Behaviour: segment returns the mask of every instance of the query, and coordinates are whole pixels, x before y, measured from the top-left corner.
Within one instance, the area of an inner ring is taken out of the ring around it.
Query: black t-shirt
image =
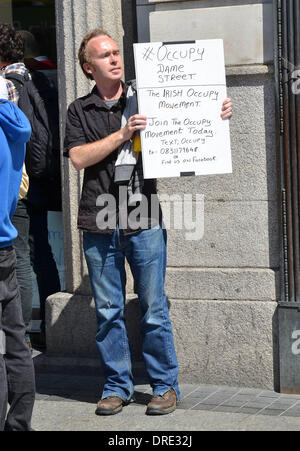
[[[83,185],[78,215],[78,228],[95,233],[112,233],[115,228],[114,223],[119,225],[120,197],[120,187],[114,183],[114,175],[115,163],[118,156],[118,148],[102,161],[85,169],[84,174]],[[127,88],[124,84],[122,94],[117,103],[109,107],[99,94],[96,85],[90,94],[76,100],[69,106],[67,116],[64,147],[64,156],[68,157],[71,148],[100,140],[119,130],[121,126],[122,114],[126,105],[126,94]],[[144,184],[142,193],[147,204],[147,229],[159,224],[161,217],[160,207],[157,213],[158,200],[156,193],[156,179],[146,179]],[[116,218],[110,223],[105,216],[99,214],[102,209]],[[124,234],[136,233],[139,229],[133,229],[123,224]],[[111,195],[115,202],[105,201],[105,195]],[[128,215],[134,207],[128,207]]]

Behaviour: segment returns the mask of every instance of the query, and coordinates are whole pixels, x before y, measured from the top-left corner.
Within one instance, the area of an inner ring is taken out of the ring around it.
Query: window
[[[39,1],[19,0],[5,0],[0,2],[0,14],[1,22],[7,22],[12,24],[16,30],[26,30],[31,32],[35,37],[39,45],[40,55],[46,56],[56,64],[56,34],[55,11],[55,0],[43,0]]]

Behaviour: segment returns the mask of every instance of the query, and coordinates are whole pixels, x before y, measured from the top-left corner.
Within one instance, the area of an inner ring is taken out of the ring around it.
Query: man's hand
[[[136,131],[145,129],[147,123],[147,119],[146,116],[135,114],[128,119],[126,126],[122,129],[124,141],[125,141],[129,140]]]
[[[136,114],[129,118],[125,127],[100,140],[90,143],[75,147],[70,150],[70,158],[76,170],[80,170],[98,163],[108,156],[112,152],[125,142],[129,140],[136,131],[145,129],[146,125],[146,117],[138,114]]]
[[[221,118],[224,120],[225,119],[230,119],[232,116],[232,102],[231,98],[226,98],[223,103],[222,106]]]

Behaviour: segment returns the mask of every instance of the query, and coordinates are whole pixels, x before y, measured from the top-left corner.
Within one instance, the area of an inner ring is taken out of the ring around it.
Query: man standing
[[[16,256],[12,244],[17,235],[17,231],[11,222],[17,203],[22,175],[22,170],[25,154],[25,144],[29,139],[31,130],[29,122],[21,110],[8,100],[4,100],[6,87],[4,79],[0,77],[0,189],[1,193],[0,214],[0,431],[31,431],[31,419],[35,396],[35,383],[33,363],[29,349],[25,341],[25,328],[22,316],[21,303],[16,274]],[[6,417],[7,406],[8,402],[11,406]]]
[[[124,319],[125,293],[125,257],[130,265],[141,307],[142,351],[154,396],[145,412],[150,415],[167,414],[175,410],[180,394],[177,378],[178,367],[164,286],[166,266],[166,234],[160,224],[159,218],[153,218],[148,210],[147,227],[136,228],[124,219],[124,210],[119,188],[114,179],[115,167],[119,151],[123,144],[131,140],[133,135],[146,127],[146,117],[139,114],[132,114],[124,121],[130,84],[125,85],[121,80],[123,75],[123,64],[117,43],[104,30],[96,29],[84,37],[79,50],[79,61],[85,75],[97,83],[90,94],[76,100],[69,106],[66,126],[65,147],[65,156],[69,156],[76,170],[85,169],[83,186],[78,215],[78,226],[83,232],[83,245],[95,302],[98,326],[96,341],[106,379],[101,399],[97,405],[96,414],[109,415],[118,413],[131,400],[134,390],[129,345]],[[140,192],[150,205],[151,196],[156,194],[156,180],[143,180],[140,186]],[[115,201],[113,209],[108,208],[108,222],[100,213],[106,208],[104,200],[112,197]],[[231,101],[224,106],[224,118],[231,114]],[[126,204],[125,211],[131,210]]]

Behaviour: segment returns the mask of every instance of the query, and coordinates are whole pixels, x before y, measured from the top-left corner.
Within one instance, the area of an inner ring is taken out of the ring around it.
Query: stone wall
[[[272,20],[272,1],[216,0],[182,1],[178,2],[137,0],[137,37],[141,42],[147,37],[155,41],[166,40],[202,39],[214,37],[224,39],[228,93],[234,102],[234,115],[230,123],[233,167],[232,174],[186,178],[178,180],[166,179],[159,180],[159,194],[189,193],[204,195],[204,234],[201,240],[187,241],[183,230],[168,230],[168,264],[166,286],[180,368],[180,379],[184,381],[273,388],[277,379],[277,325],[276,308],[280,293],[279,270],[280,264],[277,187],[278,173],[276,158],[276,132],[275,127]],[[96,357],[97,353],[94,342],[95,314],[79,236],[76,226],[77,205],[80,192],[80,176],[64,161],[64,208],[66,271],[67,292],[55,295],[48,299],[47,318],[48,355]],[[95,25],[105,25],[123,47],[127,63],[126,75],[130,79],[133,75],[131,45],[135,37],[135,12],[130,2],[92,1],[94,8],[85,9],[84,2],[76,1],[58,2],[58,42],[61,72],[60,86],[62,122],[66,111],[66,104],[89,89],[89,83],[84,78],[75,62],[75,54],[82,36]],[[139,307],[132,290],[130,272],[126,315],[134,362],[141,362],[141,342],[139,332]],[[125,32],[122,36],[122,22]]]

